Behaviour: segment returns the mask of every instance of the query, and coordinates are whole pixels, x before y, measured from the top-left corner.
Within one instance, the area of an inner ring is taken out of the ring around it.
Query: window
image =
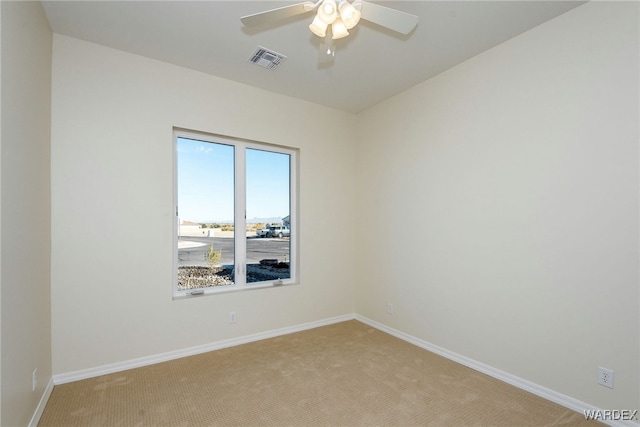
[[[198,133],[176,130],[174,136],[176,154],[175,183],[175,267],[174,296],[184,296],[295,283],[297,278],[296,253],[296,150]]]

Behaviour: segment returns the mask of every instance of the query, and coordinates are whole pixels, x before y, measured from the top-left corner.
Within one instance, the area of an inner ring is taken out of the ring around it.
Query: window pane
[[[246,213],[248,233],[246,259],[247,257],[247,283],[287,279],[291,277],[290,266],[291,241],[290,230],[290,155],[254,149],[246,149]]]
[[[184,290],[233,285],[234,250],[234,146],[177,137],[177,188],[178,218],[178,290]]]

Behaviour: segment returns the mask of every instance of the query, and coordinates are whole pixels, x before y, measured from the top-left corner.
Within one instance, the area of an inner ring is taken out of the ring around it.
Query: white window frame
[[[173,137],[174,165],[173,173],[173,299],[189,298],[197,296],[266,288],[298,284],[298,259],[298,185],[298,149],[272,144],[263,143],[225,136],[182,129],[173,128]],[[270,281],[246,283],[246,251],[247,247],[245,233],[235,233],[234,242],[234,252],[235,268],[233,285],[217,286],[207,288],[184,290],[178,290],[178,235],[179,223],[178,200],[178,165],[177,142],[178,138],[185,138],[214,143],[234,146],[235,201],[234,224],[235,230],[246,230],[246,166],[245,157],[246,149],[253,149],[290,155],[290,245],[289,264],[290,278],[276,281]]]

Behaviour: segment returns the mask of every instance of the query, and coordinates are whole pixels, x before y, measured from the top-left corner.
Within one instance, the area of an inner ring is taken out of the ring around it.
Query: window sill
[[[257,283],[253,285],[239,286],[235,285],[214,287],[215,288],[202,289],[203,292],[199,293],[189,293],[183,292],[173,295],[172,299],[177,300],[190,299],[208,296],[222,294],[237,292],[249,291],[258,289],[279,288],[298,285],[298,283],[293,281],[283,281],[282,283],[270,282]]]

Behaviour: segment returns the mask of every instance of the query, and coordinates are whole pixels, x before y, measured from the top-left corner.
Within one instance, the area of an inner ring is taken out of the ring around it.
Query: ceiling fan
[[[257,27],[274,23],[288,18],[317,10],[316,15],[309,27],[310,31],[316,35],[327,40],[321,47],[321,51],[328,48],[326,54],[333,55],[332,40],[340,39],[349,35],[348,30],[356,26],[361,19],[371,22],[400,34],[407,35],[415,28],[418,22],[417,16],[394,9],[361,0],[317,0],[302,2],[241,17],[241,22],[248,27]],[[331,27],[330,33],[326,30]]]

